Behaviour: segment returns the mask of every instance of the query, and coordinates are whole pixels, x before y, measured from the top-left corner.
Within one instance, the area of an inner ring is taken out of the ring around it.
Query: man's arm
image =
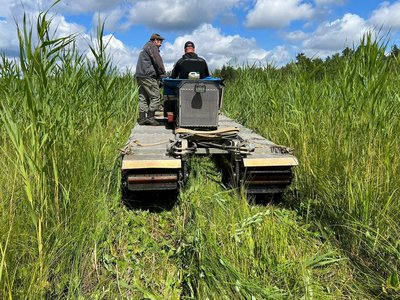
[[[206,60],[200,57],[198,58],[203,62],[203,66],[204,76],[203,78],[209,77],[210,75],[208,67]]]
[[[174,78],[178,78],[180,71],[180,63],[181,59],[179,59],[175,64],[171,73],[171,76],[169,77]]]

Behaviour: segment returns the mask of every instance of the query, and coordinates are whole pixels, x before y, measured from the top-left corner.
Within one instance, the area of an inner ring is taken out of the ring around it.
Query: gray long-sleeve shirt
[[[136,67],[136,71],[135,76],[138,77],[148,77],[158,79],[162,75],[166,74],[165,70],[162,58],[161,58],[158,47],[151,41],[148,41],[143,47],[143,48],[139,55],[138,60]]]

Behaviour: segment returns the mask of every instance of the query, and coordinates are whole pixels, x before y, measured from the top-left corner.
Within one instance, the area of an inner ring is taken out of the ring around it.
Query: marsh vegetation
[[[400,142],[398,135],[400,128],[399,56],[385,56],[386,45],[366,35],[357,51],[317,64],[294,63],[282,69],[271,67],[245,67],[233,70],[226,82],[224,113],[274,142],[294,148],[300,164],[295,170],[295,182],[280,203],[258,206],[249,204],[242,191],[231,191],[222,185],[220,172],[209,158],[192,160],[190,182],[180,193],[178,203],[170,210],[154,213],[144,210],[130,210],[121,203],[119,149],[127,139],[136,119],[137,111],[136,87],[132,75],[116,73],[101,38],[103,30],[101,26],[90,50],[95,60],[89,60],[74,49],[74,36],[57,39],[51,38],[47,14],[43,12],[32,30],[25,22],[19,29],[20,63],[1,56],[0,68],[0,299],[7,299],[208,299],[400,299],[400,203]]]

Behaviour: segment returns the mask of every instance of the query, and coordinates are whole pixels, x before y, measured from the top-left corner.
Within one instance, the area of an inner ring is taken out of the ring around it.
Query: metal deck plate
[[[181,160],[167,155],[167,146],[171,139],[173,140],[175,136],[172,129],[168,129],[164,126],[148,126],[136,124],[131,133],[127,143],[127,154],[123,156],[122,167],[123,170],[132,169],[156,169],[160,168],[175,169],[181,168]]]
[[[288,153],[281,153],[273,151],[274,146],[279,147],[279,146],[254,132],[253,130],[249,129],[227,117],[223,115],[219,115],[219,127],[235,127],[239,128],[239,135],[242,139],[247,141],[255,145],[255,150],[244,158],[243,161],[245,167],[278,166],[294,166],[298,165],[298,160],[292,155]]]
[[[123,156],[122,170],[133,169],[158,168],[177,169],[181,168],[181,159],[172,157],[167,154],[167,146],[169,142],[175,138],[174,131],[163,126],[141,126],[136,124],[132,131],[127,144],[127,154]],[[245,167],[280,166],[293,166],[298,165],[297,159],[292,155],[288,153],[275,153],[272,148],[277,145],[229,118],[221,114],[219,116],[219,128],[231,127],[235,127],[239,128],[239,136],[244,140],[255,145],[255,151],[249,154],[243,160]],[[222,151],[207,152],[198,154],[220,154]]]

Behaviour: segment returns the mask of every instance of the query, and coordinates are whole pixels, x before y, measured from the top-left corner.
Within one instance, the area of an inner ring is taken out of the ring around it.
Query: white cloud
[[[65,13],[81,13],[101,11],[113,9],[117,6],[122,4],[127,1],[121,0],[88,0],[84,1],[66,0],[61,1],[51,9],[52,12]],[[29,12],[35,12],[44,11],[50,8],[54,1],[55,0],[21,0],[17,1],[13,0],[0,0],[0,5],[1,9],[0,16],[11,16],[19,20],[22,16],[24,11]]]
[[[0,0],[0,7],[2,8],[0,12],[0,17],[5,17],[10,15],[11,13],[10,5],[13,3],[9,0]]]
[[[140,0],[135,2],[129,13],[129,20],[130,24],[144,24],[149,27],[166,31],[171,30],[185,31],[193,29],[203,23],[213,21],[220,13],[225,13],[240,2],[237,0],[227,0],[223,1],[207,0],[200,1],[194,0],[185,0],[187,1],[175,0],[164,1],[158,0]]]
[[[101,12],[110,11],[121,5],[126,5],[128,1],[120,0],[87,0],[83,1],[69,0],[64,0],[59,3],[55,8],[60,12],[86,13],[87,12]],[[47,7],[53,3],[53,0],[45,0]]]
[[[257,46],[255,39],[250,39],[242,37],[238,35],[224,35],[220,29],[214,27],[210,24],[203,24],[191,33],[179,37],[172,43],[165,43],[162,49],[162,56],[167,70],[171,70],[174,64],[183,54],[184,43],[189,40],[194,41],[198,55],[206,59],[210,69],[220,68],[224,65],[230,65],[241,66],[249,64],[259,64],[264,65],[271,63],[280,66],[286,63],[290,60],[290,54],[284,47],[278,47],[271,51],[267,51]]]
[[[79,33],[76,40],[77,49],[82,53],[88,53],[88,43],[92,43],[87,28],[79,24],[68,22],[64,15],[66,13],[93,13],[92,20],[96,28],[98,15],[102,21],[106,19],[105,27],[113,31],[125,29],[138,24],[165,32],[169,30],[175,30],[175,34],[185,32],[174,40],[165,42],[161,51],[167,69],[171,71],[173,64],[183,55],[183,43],[188,40],[195,41],[197,53],[207,60],[211,69],[218,68],[225,64],[241,66],[254,63],[264,65],[271,63],[280,66],[290,61],[292,57],[288,47],[278,46],[273,49],[265,50],[258,46],[255,38],[246,38],[238,34],[225,34],[218,28],[210,24],[217,19],[223,24],[228,23],[235,30],[241,30],[239,20],[240,16],[234,8],[247,12],[245,25],[250,28],[281,28],[289,25],[294,21],[310,21],[301,28],[282,36],[285,40],[294,44],[290,45],[312,57],[316,56],[323,57],[342,50],[346,46],[358,46],[361,36],[372,26],[396,29],[400,29],[400,1],[383,2],[372,14],[368,21],[355,14],[346,14],[340,19],[320,24],[314,32],[307,32],[317,21],[325,18],[332,5],[344,4],[344,0],[230,0],[223,1],[207,0],[198,1],[194,0],[89,0],[84,2],[64,0],[51,10],[49,16],[53,17],[52,30],[57,26],[56,37]],[[24,10],[35,29],[37,13],[48,8],[54,0],[0,0],[0,6],[4,9],[0,10],[0,51],[9,56],[18,56],[18,40],[16,32],[15,21],[21,24]],[[113,57],[114,64],[121,70],[129,69],[134,70],[140,48],[129,48],[120,40],[113,36],[106,51]]]
[[[278,46],[268,52],[266,59],[271,63],[276,66],[279,67],[283,66],[290,62],[293,58],[292,55],[285,46]]]
[[[292,21],[299,20],[306,20],[311,19],[314,14],[314,9],[311,4],[302,2],[301,0],[288,0],[284,1],[278,0],[257,0],[256,4],[246,17],[246,26],[250,28],[280,28],[288,26]]]
[[[327,22],[322,24],[302,42],[303,49],[307,56],[314,56],[323,57],[342,50],[347,46],[351,48],[355,45],[359,44],[360,40],[364,33],[372,29],[363,18],[353,14],[345,14],[342,19],[339,19],[332,22]]]
[[[62,14],[71,14],[93,13],[93,22],[97,25],[97,17],[99,14],[102,20],[107,19],[106,28],[113,30],[126,29],[134,25],[141,24],[154,29],[186,31],[191,30],[203,23],[214,21],[217,16],[221,16],[226,19],[227,15],[232,18],[231,9],[240,5],[249,0],[227,0],[223,1],[207,0],[200,1],[194,0],[171,0],[167,1],[163,0],[88,0],[84,1],[68,0],[64,0],[57,4],[51,11]],[[16,5],[37,11],[42,11],[50,7],[54,0],[21,0]],[[14,3],[14,1],[8,0],[0,0],[0,2]],[[3,7],[10,6],[8,4]]]
[[[23,30],[23,24],[22,20],[25,11],[28,29],[32,26],[34,43],[36,39],[36,21],[39,14],[41,2],[24,0],[20,3],[18,3],[11,1],[0,0],[0,5],[8,5],[1,22],[0,23],[0,53],[4,53],[10,57],[15,57],[19,56],[19,43],[17,33],[17,28],[15,23],[17,22],[21,30]],[[87,30],[79,24],[67,22],[64,16],[50,14],[49,12],[47,20],[51,19],[50,32],[50,36],[55,38],[64,37],[72,34],[77,35],[77,47],[83,51],[83,49],[87,48],[87,43],[82,34]]]
[[[121,41],[112,35],[106,35],[102,37],[103,41],[103,44],[106,45],[105,53],[111,57],[113,66],[117,68],[119,71],[124,72],[128,70],[134,72],[136,63],[140,50],[138,49],[131,50]],[[95,58],[91,52],[87,52],[87,57],[92,60]],[[91,41],[92,46],[96,47],[97,39],[93,38]]]
[[[35,8],[36,4],[32,1],[25,1],[17,2],[10,0],[0,0],[0,7],[2,7],[0,14],[1,19],[0,26],[0,53],[4,53],[10,57],[15,57],[19,56],[19,39],[18,41],[16,22],[22,27],[22,19],[24,15],[24,10],[26,11],[27,21],[34,20],[37,15]],[[34,24],[34,22],[30,22]]]
[[[305,40],[309,35],[309,34],[305,32],[300,30],[298,30],[291,32],[287,33],[284,37],[285,39],[291,42],[297,42]]]
[[[15,22],[16,20],[22,27],[22,18],[25,10],[27,16],[28,26],[33,26],[33,37],[35,41],[35,29],[37,17],[43,6],[45,1],[32,1],[24,0],[20,3],[14,3],[16,1],[0,0],[0,5],[6,6],[8,11],[4,10],[0,13],[1,18],[0,27],[0,53],[4,53],[9,57],[19,57],[19,44]],[[85,27],[76,23],[68,22],[63,15],[49,13],[48,19],[52,19],[50,27],[51,31],[50,35],[55,38],[64,37],[71,35],[76,35],[75,44],[76,48],[79,53],[85,53],[91,59],[91,55],[88,45],[96,42],[96,36],[90,37]],[[106,51],[112,58],[113,63],[122,71],[133,67],[136,61],[135,50],[131,50],[124,46],[122,42],[114,37],[108,36],[103,37],[105,43],[110,40]],[[76,3],[75,9],[78,9],[78,4]],[[94,0],[88,4],[94,4]],[[103,5],[100,0],[99,5]],[[105,6],[107,1],[103,1]]]
[[[94,27],[97,27],[100,18],[100,25],[104,23],[106,30],[110,30],[111,31],[123,29],[121,23],[120,25],[121,20],[125,13],[124,9],[120,8],[122,7],[118,7],[110,11],[95,13],[92,18],[92,23]]]
[[[70,35],[79,35],[85,32],[86,28],[76,23],[73,23],[67,22],[64,16],[56,15],[51,18],[53,18],[50,26],[55,32],[56,33],[56,37],[64,37]]]
[[[8,56],[12,57],[16,57],[18,54],[19,45],[18,38],[16,32],[16,28],[14,24],[10,24],[6,21],[2,21],[1,23],[0,21],[0,53],[4,53]]]
[[[388,2],[383,2],[378,9],[373,12],[370,21],[374,25],[379,28],[390,29],[400,29],[400,1],[398,1],[392,4]]]
[[[340,5],[344,3],[344,0],[315,0],[316,5],[329,5],[333,4]]]

